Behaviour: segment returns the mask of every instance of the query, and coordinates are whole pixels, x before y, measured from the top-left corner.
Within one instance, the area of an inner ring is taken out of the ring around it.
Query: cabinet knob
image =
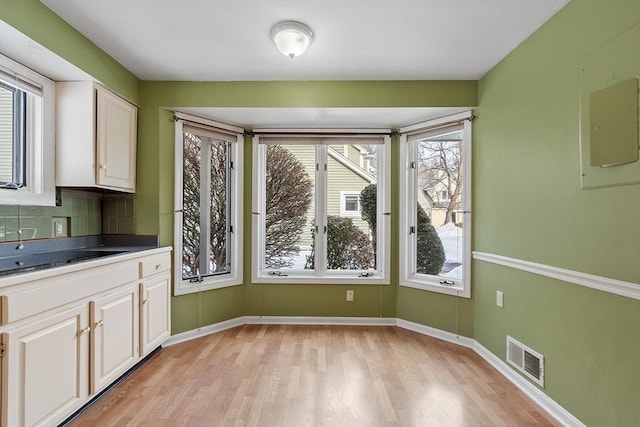
[[[143,300],[143,304],[147,304],[150,300],[150,298],[146,298],[148,299]]]
[[[101,163],[100,166],[99,164],[100,169],[106,169],[106,164]]]
[[[100,321],[96,322],[95,326],[96,328],[101,327],[104,325],[104,321],[102,320],[98,320]]]
[[[162,268],[164,266],[162,265],[164,264],[160,263],[155,265],[155,269],[158,270]]]
[[[87,326],[87,327],[82,329],[81,331],[81,335],[83,335],[88,334],[91,330],[91,326]]]

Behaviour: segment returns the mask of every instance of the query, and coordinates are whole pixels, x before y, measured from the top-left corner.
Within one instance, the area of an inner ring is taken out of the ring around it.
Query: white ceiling
[[[215,81],[324,80],[478,80],[570,0],[40,0],[48,7],[142,80]],[[460,108],[194,108],[172,107],[176,110],[243,127],[293,127],[337,128],[352,127],[396,128],[416,122],[459,112]],[[315,39],[305,54],[292,60],[278,52],[269,36],[272,25],[284,20],[299,20],[313,29]],[[78,78],[82,72],[70,64],[60,65],[50,52],[28,52],[42,47],[27,40],[17,43],[0,39],[0,51],[28,65],[39,58],[41,67],[50,69],[49,76],[65,81],[64,74]],[[1,39],[7,31],[0,26]],[[65,72],[55,74],[62,67]]]
[[[569,0],[40,0],[47,6],[141,79],[146,80],[217,81],[264,80],[394,80],[479,79],[563,6]],[[284,20],[296,20],[306,23],[314,32],[315,40],[304,55],[292,60],[277,51],[270,38],[272,25]]]

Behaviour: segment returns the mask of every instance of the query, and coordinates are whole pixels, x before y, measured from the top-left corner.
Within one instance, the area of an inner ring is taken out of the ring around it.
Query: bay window
[[[253,157],[253,282],[304,283],[343,283],[347,280],[364,283],[388,283],[389,243],[389,178],[388,167],[390,140],[388,134],[373,133],[363,134],[299,134],[255,131]]]

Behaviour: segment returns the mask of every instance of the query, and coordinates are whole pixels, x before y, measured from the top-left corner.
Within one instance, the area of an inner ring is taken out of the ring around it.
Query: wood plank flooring
[[[71,422],[69,426],[288,426],[507,426],[560,425],[471,350],[397,327],[246,325],[162,349],[145,364]]]

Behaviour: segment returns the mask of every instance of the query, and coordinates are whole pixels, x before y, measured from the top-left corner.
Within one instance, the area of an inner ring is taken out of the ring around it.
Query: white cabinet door
[[[105,88],[92,82],[56,82],[56,185],[64,187],[94,187],[111,189],[126,192],[135,192],[137,129],[137,107],[112,93]]]
[[[97,158],[96,183],[101,186],[135,190],[137,122],[137,108],[115,95],[98,87],[97,92]]]
[[[137,362],[139,338],[138,331],[139,314],[138,285],[136,281],[130,285],[105,297],[90,301],[91,329],[91,395],[98,392],[115,380]]]
[[[90,333],[87,304],[81,306],[6,332],[3,337],[3,341],[6,345],[6,373],[7,389],[12,391],[6,395],[6,407],[4,425],[16,427],[54,425],[62,421],[83,404],[88,394],[88,337]]]
[[[170,270],[144,279],[140,285],[141,293],[141,323],[140,327],[141,333],[141,356],[144,356],[161,344],[169,337],[171,332],[170,311],[170,287],[171,279]]]

